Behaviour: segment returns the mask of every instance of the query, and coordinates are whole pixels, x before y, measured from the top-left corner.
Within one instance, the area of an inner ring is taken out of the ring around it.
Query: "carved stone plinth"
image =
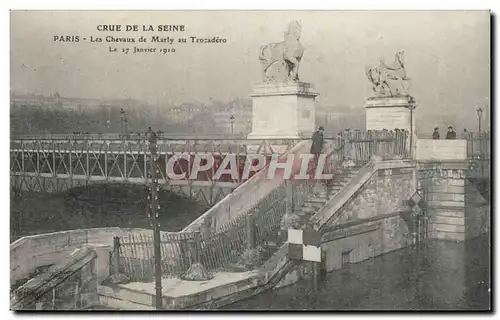
[[[251,95],[253,102],[253,128],[252,133],[248,135],[248,139],[297,139],[304,135],[309,136],[315,131],[315,98],[318,94],[309,83],[295,82],[281,83],[263,84],[255,86]]]

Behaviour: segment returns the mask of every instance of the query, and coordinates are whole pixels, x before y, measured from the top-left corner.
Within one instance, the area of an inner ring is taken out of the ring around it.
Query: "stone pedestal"
[[[381,130],[385,129],[390,131],[396,129],[403,129],[412,133],[408,140],[408,148],[411,142],[412,151],[413,156],[415,154],[416,142],[416,133],[415,129],[416,125],[415,106],[415,101],[413,97],[408,95],[403,96],[385,97],[376,97],[370,98],[365,102],[366,114],[366,130]]]
[[[254,86],[251,96],[253,101],[253,131],[248,135],[248,139],[297,139],[304,135],[311,136],[315,129],[315,98],[318,94],[309,83],[295,82],[288,83],[264,84]]]

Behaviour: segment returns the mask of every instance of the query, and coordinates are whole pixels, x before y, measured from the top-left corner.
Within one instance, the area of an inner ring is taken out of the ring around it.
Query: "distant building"
[[[39,106],[48,109],[75,110],[80,110],[78,111],[86,110],[99,109],[104,105],[110,105],[129,109],[142,104],[139,102],[131,99],[117,100],[109,100],[85,98],[63,97],[57,92],[48,96],[32,94],[18,95],[11,93],[11,106]]]
[[[48,97],[41,95],[37,95],[33,94],[29,95],[19,95],[11,94],[11,106],[38,106],[43,107],[49,109],[59,109],[63,107],[61,99],[60,94],[56,92],[53,96],[51,93]]]
[[[167,109],[167,116],[170,121],[174,123],[184,123],[189,121],[194,118],[198,114],[204,112],[206,107],[204,105],[200,104],[189,103],[185,103],[181,105],[173,108]]]

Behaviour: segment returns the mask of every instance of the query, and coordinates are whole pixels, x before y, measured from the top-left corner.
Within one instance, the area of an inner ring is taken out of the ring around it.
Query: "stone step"
[[[332,180],[330,181],[341,181],[345,179],[348,179],[348,176],[347,175],[343,176],[337,175],[339,176],[334,176]]]
[[[324,201],[318,202],[307,202],[307,201],[303,203],[303,207],[312,208],[316,208],[316,209],[321,207],[327,202],[325,199]]]
[[[320,185],[318,185],[313,188],[312,187],[311,193],[319,193],[325,190],[326,190],[326,185],[324,184]]]
[[[341,184],[343,185],[349,182],[352,178],[348,178],[344,179],[336,179],[332,180],[330,184]]]
[[[346,171],[344,171],[338,174],[334,174],[334,179],[335,177],[342,178],[350,178],[356,175],[356,172]]]
[[[354,174],[358,172],[359,172],[360,169],[358,168],[353,168],[355,169],[350,168],[348,169],[344,169],[343,172],[349,174]]]
[[[309,203],[313,202],[314,203],[318,203],[323,204],[327,202],[326,199],[322,198],[318,198],[313,197],[309,198],[306,202],[310,202]]]
[[[307,223],[307,221],[318,211],[309,212],[297,211],[296,213],[300,216],[303,223]]]
[[[346,182],[341,183],[337,182],[335,182],[329,185],[329,189],[336,188],[341,188],[347,184]]]
[[[327,200],[325,198],[319,197],[310,197],[302,203],[304,204],[302,205],[307,206],[316,206],[324,204]]]
[[[325,191],[311,195],[311,198],[314,198],[319,200],[323,200],[327,201],[329,199],[329,195],[327,191],[325,189]]]
[[[346,185],[345,181],[344,183],[338,182],[333,182],[330,187],[332,188],[336,187],[341,188],[345,185]]]
[[[331,190],[329,194],[330,198],[336,195],[340,190]]]

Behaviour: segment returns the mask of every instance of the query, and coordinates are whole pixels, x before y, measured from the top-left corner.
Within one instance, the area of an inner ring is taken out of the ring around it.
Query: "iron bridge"
[[[41,192],[60,192],[75,187],[101,183],[125,183],[146,184],[148,180],[148,158],[149,150],[148,141],[142,136],[105,136],[101,135],[71,136],[56,135],[45,137],[21,137],[11,139],[10,158],[11,186],[23,190]],[[248,154],[263,154],[269,159],[271,154],[285,152],[298,143],[301,139],[273,139],[267,140],[229,139],[170,137],[159,137],[158,144],[158,152],[159,158],[156,164],[159,174],[159,183],[161,187],[211,205],[217,202],[231,192],[244,181],[240,177]],[[182,159],[175,162],[173,170],[177,174],[186,173],[185,179],[171,180],[166,173],[166,164],[173,154],[190,154],[192,159],[196,153],[207,153],[213,155],[215,164],[211,170],[199,172],[196,179],[190,179],[192,162]],[[237,180],[228,175],[223,175],[218,179],[213,179],[218,166],[227,154],[233,154],[236,158],[240,174]]]

